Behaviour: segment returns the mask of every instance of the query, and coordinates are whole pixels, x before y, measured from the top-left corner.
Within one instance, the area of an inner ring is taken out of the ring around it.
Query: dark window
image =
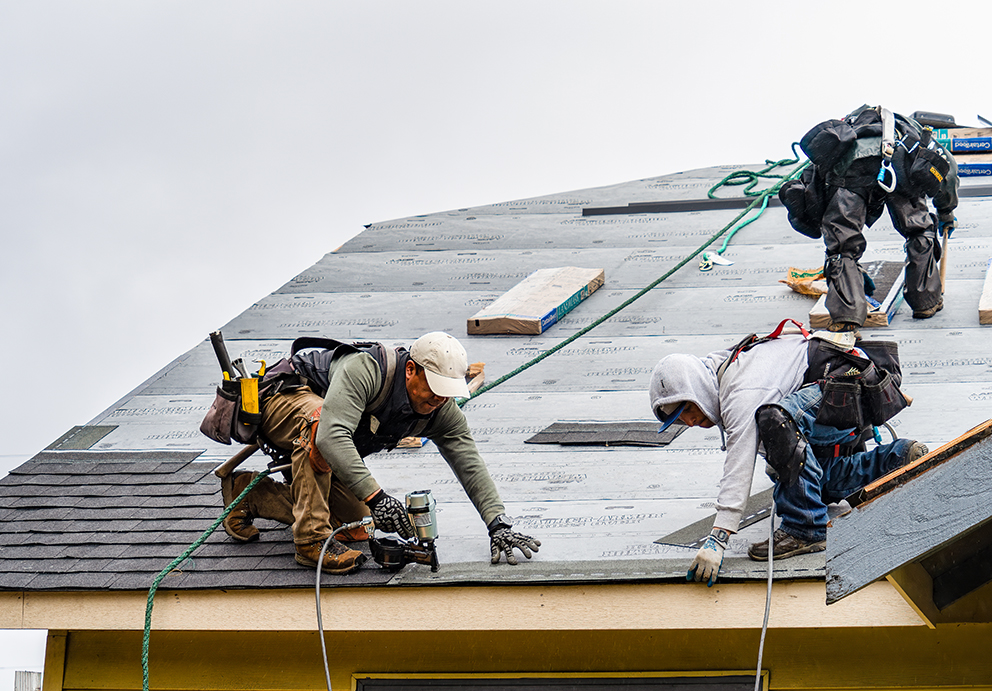
[[[500,679],[475,678],[471,677],[434,679],[425,678],[415,679],[391,679],[357,678],[357,691],[457,691],[462,689],[474,691],[553,691],[754,691],[754,676],[674,677],[604,678],[576,678],[564,677]]]

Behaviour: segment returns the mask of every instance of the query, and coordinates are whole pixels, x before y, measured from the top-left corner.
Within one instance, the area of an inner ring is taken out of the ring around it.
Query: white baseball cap
[[[469,398],[470,394],[465,379],[468,369],[467,354],[463,346],[452,336],[443,332],[432,332],[419,337],[410,350],[411,359],[425,369],[428,385],[435,395],[449,398],[454,397]]]

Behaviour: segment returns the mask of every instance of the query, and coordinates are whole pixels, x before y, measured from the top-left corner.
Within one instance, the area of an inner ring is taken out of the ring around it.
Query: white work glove
[[[722,564],[725,550],[729,543],[730,532],[719,528],[713,528],[703,545],[699,550],[688,571],[686,577],[687,581],[692,580],[698,581],[707,580],[707,586],[711,587],[716,581]]]

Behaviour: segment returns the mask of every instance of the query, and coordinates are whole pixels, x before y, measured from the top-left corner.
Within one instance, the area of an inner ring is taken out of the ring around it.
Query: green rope
[[[161,581],[178,566],[182,564],[198,547],[202,545],[221,524],[224,520],[255,486],[259,482],[271,473],[270,468],[261,472],[251,481],[240,495],[227,507],[207,530],[178,557],[160,572],[154,580],[149,590],[147,600],[142,651],[143,691],[149,691],[149,669],[148,660],[152,612],[154,597]]]
[[[744,191],[744,196],[757,196],[762,195],[769,190],[752,191],[762,178],[778,179],[783,182],[787,176],[783,175],[771,174],[770,171],[778,167],[793,165],[799,162],[799,154],[795,151],[798,144],[794,142],[791,146],[794,158],[776,161],[766,160],[767,167],[759,171],[751,171],[743,170],[734,172],[725,177],[708,191],[708,198],[717,199],[715,194],[716,190],[723,186],[733,186],[749,183]],[[794,170],[789,177],[796,172]]]
[[[786,175],[773,176],[780,180],[774,185],[760,192],[760,196],[753,201],[734,219],[711,237],[693,252],[662,276],[651,283],[623,303],[589,325],[573,334],[561,342],[510,372],[481,387],[466,399],[458,399],[458,405],[461,406],[529,368],[564,348],[593,329],[614,316],[663,282],[701,253],[725,233],[761,202],[762,210],[766,207],[768,198],[777,192],[784,183],[798,175],[808,164],[804,164]],[[741,225],[741,227],[757,219],[756,217]],[[774,165],[785,165],[782,161]]]
[[[771,189],[776,190],[786,181],[802,170],[808,165],[808,161],[787,176],[768,173],[776,167],[792,165],[799,163],[799,154],[795,151],[798,144],[794,142],[791,146],[794,158],[776,161],[766,160],[767,167],[759,171],[735,171],[724,178],[708,191],[708,198],[717,199],[715,191],[724,185],[731,186],[749,183],[743,192],[747,196],[756,196],[761,195],[762,201],[761,207],[757,214],[751,218],[743,221],[729,232],[717,254],[723,254],[734,236],[741,229],[760,218],[766,209],[770,195],[764,193],[770,190],[752,191],[759,181],[763,178],[780,180],[780,182]]]

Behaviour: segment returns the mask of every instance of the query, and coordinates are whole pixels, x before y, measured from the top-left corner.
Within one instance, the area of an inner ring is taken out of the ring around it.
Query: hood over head
[[[730,354],[726,350],[701,358],[686,354],[673,354],[660,359],[651,376],[649,391],[652,412],[663,422],[670,425],[672,413],[680,408],[682,403],[688,401],[696,404],[707,418],[717,424],[721,424],[719,400],[719,386],[716,373],[720,363]]]

